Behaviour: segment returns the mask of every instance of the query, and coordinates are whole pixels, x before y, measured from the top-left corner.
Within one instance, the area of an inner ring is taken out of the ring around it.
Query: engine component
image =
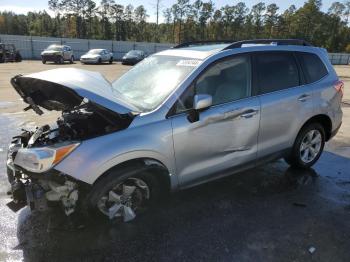
[[[78,200],[78,195],[77,184],[73,182],[69,181],[66,181],[64,185],[61,185],[55,182],[51,181],[50,180],[48,184],[51,190],[47,192],[46,193],[45,195],[48,201],[61,201],[65,211],[65,213],[67,216],[71,214],[75,211],[75,207]]]

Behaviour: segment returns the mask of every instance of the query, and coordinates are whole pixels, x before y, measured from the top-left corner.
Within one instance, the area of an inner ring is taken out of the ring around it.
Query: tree
[[[276,4],[271,4],[266,7],[266,12],[264,16],[265,22],[265,34],[266,36],[267,34],[268,38],[273,38],[276,34],[275,30],[278,22],[279,16],[277,12],[278,12],[279,8]]]
[[[260,38],[262,33],[263,23],[263,12],[264,12],[266,8],[265,3],[261,2],[259,2],[259,3],[253,6],[251,10],[252,19],[255,27],[255,33],[254,37],[256,38]]]
[[[137,28],[136,42],[137,41],[142,41],[143,38],[146,32],[145,33],[145,28],[146,20],[148,16],[147,12],[143,5],[141,5],[134,9],[134,16]]]

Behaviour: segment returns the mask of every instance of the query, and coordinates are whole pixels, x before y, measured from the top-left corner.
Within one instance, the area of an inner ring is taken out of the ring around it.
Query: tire
[[[117,219],[121,219],[122,221],[127,222],[124,217],[116,217],[110,218],[106,212],[101,211],[100,207],[100,202],[102,198],[107,196],[114,188],[131,182],[135,179],[142,181],[148,188],[148,194],[149,198],[144,200],[136,210],[133,210],[137,217],[139,215],[143,213],[155,204],[159,198],[162,192],[160,183],[157,179],[154,173],[156,169],[146,168],[137,168],[133,167],[131,168],[113,169],[106,174],[103,178],[96,183],[90,193],[86,197],[81,204],[81,209],[86,217],[91,217],[91,215],[96,215],[104,218],[113,220]],[[134,192],[139,193],[135,190]]]
[[[102,63],[102,59],[100,57],[98,60],[98,64],[101,64]]]
[[[113,57],[111,57],[109,61],[109,64],[112,64],[113,62]]]
[[[5,63],[5,57],[6,56],[2,55],[0,57],[0,63]]]
[[[57,63],[62,64],[64,63],[64,60],[62,56],[60,56],[59,58],[58,56]]]
[[[70,64],[73,64],[74,62],[74,56],[71,56],[70,60]]]
[[[15,62],[21,62],[22,61],[22,57],[20,53],[18,52],[17,51],[15,58]]]
[[[323,151],[325,143],[325,132],[324,128],[321,124],[317,123],[311,123],[306,126],[302,128],[297,137],[294,144],[291,152],[289,156],[284,159],[290,166],[298,168],[309,168],[313,166],[317,162],[321,155]]]
[[[42,63],[45,64],[46,64],[46,60],[42,59]]]

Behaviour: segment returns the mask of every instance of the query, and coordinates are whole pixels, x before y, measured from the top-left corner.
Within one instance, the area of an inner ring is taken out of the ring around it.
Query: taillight
[[[340,96],[343,97],[344,93],[344,82],[342,81],[337,81],[334,86],[334,87],[337,91],[338,92],[342,95]]]

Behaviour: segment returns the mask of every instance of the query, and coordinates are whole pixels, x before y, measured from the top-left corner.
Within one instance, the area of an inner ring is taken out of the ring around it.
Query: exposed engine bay
[[[133,118],[129,115],[120,115],[86,101],[72,110],[62,112],[62,114],[54,124],[38,127],[34,130],[23,130],[22,134],[13,138],[13,140],[9,148],[7,164],[9,181],[12,187],[11,191],[14,204],[22,207],[28,203],[31,209],[44,210],[48,206],[48,202],[59,202],[68,216],[74,212],[78,199],[79,186],[81,183],[57,172],[52,171],[39,174],[31,172],[20,166],[17,166],[15,161],[18,150],[22,149],[39,148],[54,146],[58,144],[69,144],[75,141],[79,142],[127,128],[130,124]]]
[[[60,203],[67,216],[75,211],[78,200],[88,185],[56,170],[54,166],[62,161],[84,141],[115,132],[128,128],[139,110],[124,97],[120,94],[113,91],[111,84],[100,73],[71,68],[65,69],[55,69],[23,76],[17,75],[11,79],[11,84],[27,105],[24,111],[32,110],[40,116],[46,111],[61,111],[61,115],[55,123],[38,127],[34,130],[22,130],[21,134],[13,138],[8,150],[7,168],[8,178],[11,185],[11,193],[13,200],[8,206],[15,211],[28,204],[32,209],[43,210],[51,203]]]
[[[81,105],[70,111],[64,111],[54,124],[50,125],[45,125],[36,129],[35,131],[25,131],[25,137],[30,136],[27,147],[49,145],[67,141],[72,141],[77,140],[81,141],[114,132],[127,128],[130,124],[132,120],[132,116],[119,116],[113,112],[99,107],[88,102]]]

